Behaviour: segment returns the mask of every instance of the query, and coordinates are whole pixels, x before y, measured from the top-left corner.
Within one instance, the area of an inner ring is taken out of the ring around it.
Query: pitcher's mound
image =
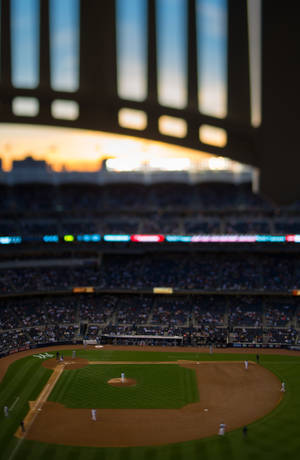
[[[114,378],[109,380],[108,383],[109,384],[113,386],[120,387],[125,387],[132,386],[136,385],[136,380],[132,379],[124,378],[124,379],[123,383],[120,377],[118,378]]]

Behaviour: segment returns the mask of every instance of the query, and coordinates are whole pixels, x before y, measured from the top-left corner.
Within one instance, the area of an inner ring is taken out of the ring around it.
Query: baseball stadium
[[[297,56],[300,31],[293,1],[247,0],[37,0],[0,0],[0,460],[283,460],[293,460],[299,457],[300,391],[300,223],[299,153],[298,123],[300,67]]]

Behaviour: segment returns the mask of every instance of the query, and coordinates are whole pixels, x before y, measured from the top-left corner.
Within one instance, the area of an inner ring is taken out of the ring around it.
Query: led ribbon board
[[[152,235],[134,234],[136,235],[131,235],[131,241],[134,242],[153,243],[163,242],[165,239],[166,238],[162,235]]]
[[[300,243],[300,234],[278,235],[250,235],[246,234],[240,235],[233,235],[229,234],[219,235],[202,234],[198,235],[174,235],[152,234],[135,234],[131,235],[125,234],[106,234],[102,236],[99,234],[63,235],[61,236],[55,235],[47,235],[39,236],[35,235],[15,236],[0,236],[0,245],[4,245],[36,242],[40,241],[46,243],[57,243],[62,240],[69,243],[76,242],[87,243],[107,242],[114,242],[119,243],[124,242],[147,243],[159,243],[163,242],[172,243],[286,243]]]

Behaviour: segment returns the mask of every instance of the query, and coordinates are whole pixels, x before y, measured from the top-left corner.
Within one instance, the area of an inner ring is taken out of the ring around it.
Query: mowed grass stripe
[[[179,459],[200,460],[242,460],[294,460],[299,457],[300,447],[299,431],[300,411],[300,394],[299,390],[300,372],[300,359],[296,357],[269,355],[261,356],[261,364],[286,381],[287,385],[287,391],[281,404],[270,414],[249,426],[248,439],[243,440],[241,428],[226,434],[225,438],[214,436],[208,439],[197,440],[182,444],[158,447],[105,449],[81,448],[76,448],[64,446],[51,446],[45,449],[49,445],[24,441],[15,460],[24,459],[23,453],[26,449],[26,459],[37,460],[69,460],[87,460],[91,459],[110,460],[133,460],[137,459],[158,460]],[[190,356],[176,352],[174,360],[181,359],[189,359],[211,361],[240,361],[246,359],[255,360],[255,355],[245,354],[231,355],[227,354],[217,355],[187,354]],[[9,451],[6,447],[14,441],[9,440],[2,443],[0,438],[0,459],[7,460],[9,456]],[[147,351],[147,357],[142,355],[140,361],[156,361],[154,356],[149,357]],[[165,358],[159,357],[159,361],[171,361],[170,353],[165,353]],[[16,425],[19,421],[18,404],[13,414],[16,419]],[[127,356],[123,360],[134,361],[131,353],[125,352]],[[6,424],[4,427],[0,415],[1,433],[6,430]],[[104,360],[98,353],[93,360]],[[115,354],[114,359],[121,360],[120,356]],[[31,379],[35,378],[34,371]]]
[[[93,365],[77,370],[65,370],[50,395],[49,400],[58,402],[70,408],[142,408],[146,409],[161,408],[179,408],[185,405],[198,400],[197,382],[194,370],[183,368],[177,365],[137,365]],[[111,378],[120,377],[123,371],[128,378],[136,379],[136,386],[116,388],[107,383]]]
[[[28,402],[37,398],[40,392],[44,387],[48,380],[50,375],[51,375],[51,371],[43,368],[38,370],[35,374],[36,379],[35,381],[29,380],[20,394],[20,399],[17,408],[10,413],[9,417],[2,419],[0,423],[0,427],[6,428],[0,432],[0,446],[6,445],[5,437],[13,436],[21,420],[23,420],[29,409],[29,405]]]
[[[68,372],[64,371],[55,385],[53,389],[48,398],[48,400],[54,400],[50,398],[52,394],[55,394],[55,399],[56,397],[58,401],[59,400],[63,398],[65,394],[69,392],[73,381],[76,376],[73,372]]]
[[[194,402],[199,401],[199,396],[197,379],[196,372],[191,369],[184,369],[189,372],[184,372],[184,381],[183,386],[185,390],[186,394],[185,395],[185,400],[188,401]]]
[[[210,361],[228,360],[233,361],[241,361],[247,358],[244,353],[238,353],[230,355],[219,353],[215,353],[211,354],[198,352],[163,352],[157,351],[153,352],[149,351],[111,350],[105,350],[105,348],[98,350],[76,350],[76,356],[92,361],[129,361],[133,362],[146,361],[172,361],[183,360]],[[247,359],[255,361],[255,354],[248,354]],[[71,352],[65,353],[65,356],[71,355]],[[283,358],[294,358],[292,357],[284,356]],[[272,355],[264,355],[270,357],[272,358]]]
[[[21,446],[18,450],[14,456],[13,460],[31,460],[31,458],[37,458],[42,459],[46,458],[50,459],[50,458],[54,459],[56,454],[57,448],[55,445],[40,443],[32,441],[23,441]]]
[[[24,363],[24,368],[20,367],[20,366],[12,368],[8,375],[7,384],[3,381],[0,386],[1,402],[4,406],[5,404],[9,407],[14,403],[17,397],[19,398],[14,408],[10,413],[10,415],[18,409],[24,406],[25,403],[28,408],[28,398],[36,393],[43,383],[47,381],[52,371],[41,367],[39,363],[32,360],[32,362],[28,361]],[[4,418],[4,414],[0,413],[6,421],[12,417]],[[34,380],[31,378],[34,374]]]
[[[244,354],[241,349],[241,353],[226,354],[228,353],[204,353],[199,350],[199,352],[175,352],[155,351],[155,352],[139,350],[132,351],[128,350],[107,350],[104,348],[97,350],[86,350],[82,349],[76,350],[76,356],[92,361],[129,361],[133,362],[146,361],[175,361],[182,360],[205,361],[244,361],[245,359],[256,362],[256,352]],[[261,355],[259,350],[256,351],[260,354],[260,364],[262,365],[273,362],[279,362],[288,364],[289,362],[300,365],[299,357],[295,355],[288,356],[290,355],[262,354]],[[72,356],[72,350],[67,351],[63,349],[63,354],[66,356]],[[56,349],[51,353],[56,354]]]
[[[7,405],[10,407],[23,388],[26,383],[31,380],[31,378],[35,371],[39,366],[40,364],[31,358],[24,358],[23,362],[19,361],[14,362],[9,368],[4,378],[0,384],[0,401],[1,405]]]
[[[30,441],[24,440],[24,447],[28,456],[25,460],[30,460],[31,457],[35,460],[39,459],[48,460],[79,460],[80,458],[89,460],[89,458],[98,458],[99,460],[103,460],[101,456],[99,458],[99,453],[98,449],[94,448],[84,448],[69,446],[59,446],[52,444],[41,443]],[[23,447],[14,459],[15,460],[23,460],[22,453]],[[88,451],[92,450],[92,452]]]
[[[10,390],[12,392],[20,398],[14,409],[9,413],[9,417],[4,417],[3,412],[1,413],[0,420],[0,458],[7,460],[12,452],[13,448],[17,441],[13,436],[20,422],[25,416],[29,409],[28,401],[35,400],[45,385],[51,375],[52,371],[41,366],[41,362],[33,358],[25,358],[22,363],[18,362],[18,366],[11,366],[8,370],[8,378],[3,380],[0,388],[2,388],[2,384],[6,383]]]
[[[245,359],[256,362],[256,352],[244,354],[243,352],[230,354],[224,353],[204,353],[199,350],[199,352],[161,352],[157,351],[153,352],[140,350],[132,351],[128,350],[105,350],[105,348],[98,350],[77,350],[76,352],[77,356],[91,361],[129,361],[133,362],[144,361],[173,361],[182,360],[205,361],[244,361]],[[256,351],[260,354],[260,363],[262,365],[273,362],[287,363],[291,362],[300,366],[300,361],[298,356],[294,355],[288,356],[290,355],[262,354],[261,355],[259,350]],[[67,352],[64,352],[65,356],[71,355],[71,351]]]

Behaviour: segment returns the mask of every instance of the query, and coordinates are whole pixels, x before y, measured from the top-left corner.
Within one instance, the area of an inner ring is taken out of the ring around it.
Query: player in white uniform
[[[9,413],[8,405],[7,407],[5,404],[4,409],[4,416],[7,417],[8,417]]]
[[[285,382],[282,382],[281,385],[281,390],[279,391],[284,392],[285,392]]]
[[[248,368],[248,360],[245,360],[244,364],[245,366],[246,371]]]
[[[220,423],[219,428],[218,435],[223,436],[225,435],[226,423],[225,425],[222,421],[222,423]]]
[[[91,417],[93,421],[96,421],[96,409],[92,409],[91,412]]]

